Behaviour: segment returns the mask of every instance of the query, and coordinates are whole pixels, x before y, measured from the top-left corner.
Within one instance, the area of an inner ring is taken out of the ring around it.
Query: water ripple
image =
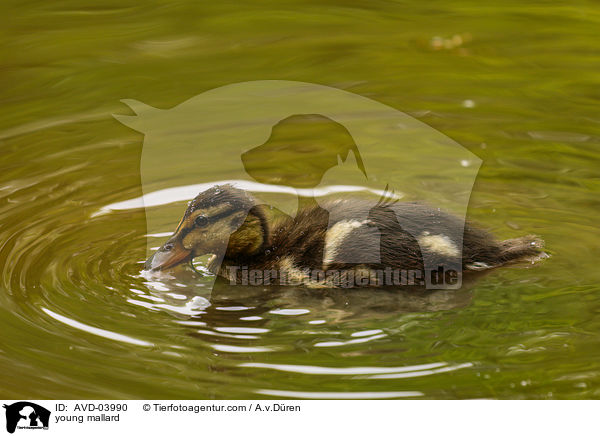
[[[308,399],[391,399],[396,398],[419,397],[425,395],[421,392],[415,391],[377,392],[317,392],[295,391],[261,389],[255,391],[256,393],[269,396]]]
[[[154,344],[111,331],[95,327],[79,322],[67,317],[58,314],[46,308],[42,307],[41,310],[54,319],[64,324],[91,334],[103,337],[108,339],[141,346],[153,346]]]
[[[303,374],[334,375],[360,375],[383,374],[411,373],[431,370],[442,367],[446,367],[447,363],[443,362],[426,364],[396,367],[330,367],[301,365],[273,364],[254,362],[240,363],[239,367],[263,368],[286,372],[291,372]]]

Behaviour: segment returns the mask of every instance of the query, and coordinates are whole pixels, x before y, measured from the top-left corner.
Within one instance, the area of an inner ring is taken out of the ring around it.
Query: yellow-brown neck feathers
[[[259,207],[254,207],[248,214],[246,219],[242,225],[236,231],[231,234],[226,254],[226,258],[232,258],[242,256],[251,256],[257,254],[268,245],[269,239],[269,235],[265,217],[262,211]]]

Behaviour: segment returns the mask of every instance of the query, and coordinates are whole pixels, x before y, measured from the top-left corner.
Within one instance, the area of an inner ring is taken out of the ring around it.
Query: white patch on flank
[[[281,272],[287,275],[287,279],[293,284],[301,284],[305,282],[308,278],[304,272],[296,267],[292,258],[290,257],[285,257],[279,261],[280,274]]]
[[[334,262],[338,253],[339,248],[347,236],[355,229],[366,223],[366,221],[350,220],[343,220],[345,221],[340,221],[333,225],[327,232],[325,238],[325,242],[323,264],[327,265]]]
[[[426,249],[431,252],[447,256],[459,256],[460,252],[458,248],[454,242],[447,236],[443,235],[431,235],[423,233],[418,240],[420,247]]]
[[[466,265],[466,268],[470,270],[483,270],[492,268],[493,267],[484,262],[481,262],[477,261]]]

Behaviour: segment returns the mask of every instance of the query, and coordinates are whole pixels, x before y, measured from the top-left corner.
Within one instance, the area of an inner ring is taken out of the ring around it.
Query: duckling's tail
[[[512,262],[525,261],[533,263],[550,256],[543,251],[544,245],[544,241],[536,235],[527,235],[527,236],[505,240],[499,243],[500,252],[499,255],[499,260],[501,264]]]

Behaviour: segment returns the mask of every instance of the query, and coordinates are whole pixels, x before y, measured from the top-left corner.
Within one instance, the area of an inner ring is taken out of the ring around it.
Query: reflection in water
[[[185,266],[168,273],[152,274],[145,272],[150,299],[140,302],[141,294],[129,300],[132,304],[140,304],[152,310],[167,311],[176,317],[173,322],[185,328],[187,336],[197,341],[195,347],[206,348],[227,355],[240,357],[243,361],[236,365],[239,369],[271,371],[301,375],[348,379],[345,384],[352,392],[336,392],[256,388],[254,394],[290,398],[323,399],[329,398],[350,399],[419,397],[424,393],[417,391],[362,391],[351,388],[355,380],[413,379],[467,369],[473,366],[472,362],[458,363],[439,362],[390,367],[384,365],[368,367],[353,366],[344,360],[337,360],[333,366],[320,366],[312,364],[268,363],[277,354],[294,352],[300,349],[329,350],[362,348],[378,341],[394,341],[395,329],[381,328],[365,329],[362,324],[377,325],[377,320],[400,319],[404,314],[443,311],[465,307],[470,304],[473,294],[466,285],[460,290],[441,290],[429,291],[421,289],[387,290],[383,289],[314,289],[283,287],[231,286],[225,279],[218,279],[211,293],[207,287],[202,298],[203,287],[198,285],[198,278],[189,267]],[[282,339],[277,332],[277,324],[290,320],[293,326]],[[214,363],[210,370],[220,373],[228,369]],[[186,295],[186,299],[172,298],[173,294]],[[255,361],[264,355],[267,362]],[[194,305],[200,298],[203,304]]]
[[[143,277],[147,278],[146,284],[152,293],[152,297],[159,300],[153,307],[170,308],[174,312],[183,313],[181,307],[191,308],[196,307],[198,312],[192,315],[211,313],[215,311],[225,311],[270,310],[270,304],[276,300],[281,314],[298,315],[306,312],[321,313],[327,309],[344,312],[343,318],[372,317],[381,314],[432,311],[446,310],[465,306],[471,299],[470,288],[485,274],[472,275],[460,290],[429,290],[407,286],[395,289],[375,288],[359,288],[343,289],[335,288],[311,289],[303,287],[279,286],[258,286],[230,285],[229,281],[219,277],[211,293],[198,282],[199,277],[185,265],[167,273],[143,272]],[[205,301],[206,307],[194,302]],[[203,288],[207,298],[202,297]],[[164,305],[167,301],[172,306]]]
[[[190,334],[204,337],[208,341],[228,341],[233,345],[251,342],[259,337],[247,335],[268,333],[270,329],[265,327],[277,316],[298,317],[312,329],[327,329],[353,321],[382,319],[414,312],[435,312],[465,307],[470,303],[473,295],[469,288],[476,282],[474,278],[459,290],[391,289],[364,288],[344,289],[311,289],[303,287],[251,286],[236,285],[232,286],[224,279],[219,278],[211,292],[197,283],[198,279],[191,270],[184,266],[172,273],[143,273],[152,279],[146,282],[150,295],[138,295],[129,302],[154,310],[165,310],[179,317],[186,316],[179,324],[191,327]],[[321,341],[314,343],[314,347],[329,347],[356,344],[387,337],[381,329],[354,332],[344,341]],[[196,329],[199,325],[213,330]]]

